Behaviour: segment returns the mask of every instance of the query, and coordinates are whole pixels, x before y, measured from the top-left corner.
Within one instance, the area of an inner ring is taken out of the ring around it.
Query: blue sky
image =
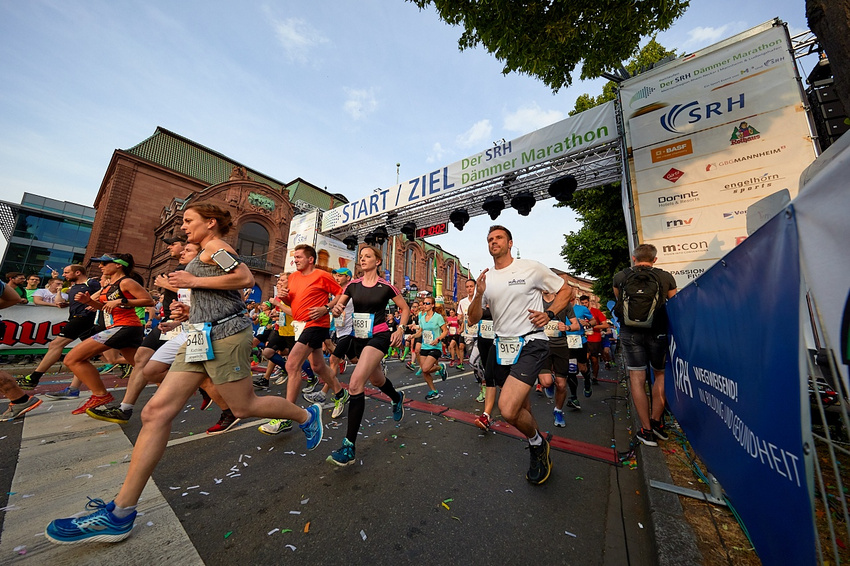
[[[580,82],[556,94],[532,77],[501,74],[501,65],[481,48],[460,53],[456,46],[461,30],[442,23],[431,9],[423,11],[401,0],[241,2],[203,1],[0,1],[0,67],[4,83],[0,96],[0,200],[19,202],[24,191],[92,205],[113,150],[129,148],[151,135],[160,125],[284,182],[300,177],[354,200],[396,182],[398,170],[402,182],[473,154],[500,138],[512,139],[566,117],[580,93],[599,94],[604,80]],[[760,2],[692,0],[690,10],[658,40],[666,47],[688,53],[777,16],[789,23],[792,34],[806,29],[803,0]],[[507,210],[498,220],[510,228],[521,255],[563,269],[569,269],[559,254],[564,234],[579,228],[572,213],[543,200],[526,218]],[[475,217],[462,232],[454,231],[431,240],[457,255],[476,272],[491,264],[485,245],[489,216]],[[804,61],[804,73],[814,62]]]

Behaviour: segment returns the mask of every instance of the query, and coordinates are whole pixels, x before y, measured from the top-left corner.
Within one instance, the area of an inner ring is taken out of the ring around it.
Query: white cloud
[[[446,153],[442,146],[438,141],[432,147],[431,151],[428,155],[426,159],[427,164],[433,163],[442,162],[443,157]]]
[[[311,52],[318,46],[330,42],[327,38],[321,35],[319,31],[308,24],[305,20],[296,18],[289,18],[283,21],[272,21],[275,33],[290,61],[297,63],[305,63],[309,61]]]
[[[361,119],[375,111],[378,107],[378,103],[375,97],[374,89],[355,89],[345,88],[347,99],[343,106],[344,111],[348,114],[355,120]]]
[[[689,49],[698,49],[710,45],[744,30],[749,26],[744,22],[738,21],[729,23],[719,27],[705,27],[699,26],[692,29],[688,32],[688,39],[684,42],[683,46]]]
[[[510,132],[515,132],[523,134],[531,132],[552,124],[563,119],[565,117],[563,113],[557,110],[550,110],[544,111],[535,102],[533,104],[521,107],[514,112],[505,116],[504,121],[504,129]]]
[[[492,125],[489,120],[485,119],[476,123],[465,132],[456,138],[456,143],[462,148],[477,146],[491,142]]]

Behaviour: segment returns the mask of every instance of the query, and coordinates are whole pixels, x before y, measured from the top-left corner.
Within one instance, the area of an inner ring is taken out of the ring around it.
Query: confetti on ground
[[[301,513],[301,511],[294,510],[289,512],[289,513],[295,515],[300,515]]]
[[[287,533],[289,533],[293,531],[290,529],[282,529],[281,532],[282,534]]]
[[[446,508],[448,510],[450,510],[450,507],[444,502],[442,502],[442,506]]]
[[[208,492],[204,491],[200,491],[199,493],[203,495],[208,496],[209,494]]]
[[[269,536],[279,531],[280,530],[279,528],[275,528],[267,533]]]
[[[505,491],[509,493],[513,493],[512,489],[506,489]]]
[[[455,516],[452,516],[451,518],[458,521],[458,522],[462,522],[461,519]]]
[[[178,486],[178,487],[169,486],[169,489],[174,491],[182,489],[182,488]]]
[[[304,533],[309,533],[310,526],[310,522],[308,521],[305,526],[304,529]]]
[[[222,483],[223,479],[214,478],[215,483],[218,484]]]
[[[301,500],[301,504],[304,505],[305,505],[309,502],[309,498]]]
[[[367,536],[364,530],[361,530],[360,533],[360,535],[363,541],[365,541],[367,538]]]
[[[155,524],[151,521],[149,521],[145,524],[150,527],[154,525]]]
[[[443,500],[443,503],[448,503],[453,502],[453,498],[451,498]]]
[[[287,543],[286,548],[290,548],[292,551],[296,551],[296,547],[294,545],[288,544]]]
[[[641,524],[643,523],[638,523],[639,528],[643,529],[645,527]]]
[[[76,476],[75,480],[76,479],[82,478],[86,478],[90,479],[93,478],[93,475],[91,474],[83,474]]]
[[[565,534],[574,538],[577,538],[577,535],[568,531],[565,531]]]
[[[232,531],[228,531],[224,536],[225,539],[229,538],[232,534]]]
[[[578,476],[574,479],[579,480],[583,480],[583,477],[579,476]]]

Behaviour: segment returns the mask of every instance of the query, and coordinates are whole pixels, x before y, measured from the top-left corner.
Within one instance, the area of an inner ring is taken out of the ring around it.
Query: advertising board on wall
[[[320,234],[318,230],[320,212],[317,209],[294,217],[291,221],[284,272],[291,272],[296,270],[293,258],[295,247],[300,244],[307,244],[315,247],[317,255],[316,265],[328,271],[347,267],[354,271],[355,252],[350,250],[340,241],[332,237]]]
[[[658,266],[673,273],[681,289],[746,238],[746,207],[760,199],[787,188],[791,198],[797,195],[799,175],[816,157],[815,150],[785,26],[769,23],[622,83],[620,97],[626,130],[635,227],[639,243],[652,242],[658,249]]]

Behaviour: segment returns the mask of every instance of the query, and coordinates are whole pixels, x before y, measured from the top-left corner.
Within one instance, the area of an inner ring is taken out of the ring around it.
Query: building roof
[[[278,190],[286,190],[292,202],[299,200],[326,211],[347,202],[343,195],[329,193],[301,179],[297,178],[288,184],[275,179],[211,149],[161,127],[157,127],[153,135],[124,152],[139,157],[212,186],[229,181],[233,167],[244,167],[252,179]]]

